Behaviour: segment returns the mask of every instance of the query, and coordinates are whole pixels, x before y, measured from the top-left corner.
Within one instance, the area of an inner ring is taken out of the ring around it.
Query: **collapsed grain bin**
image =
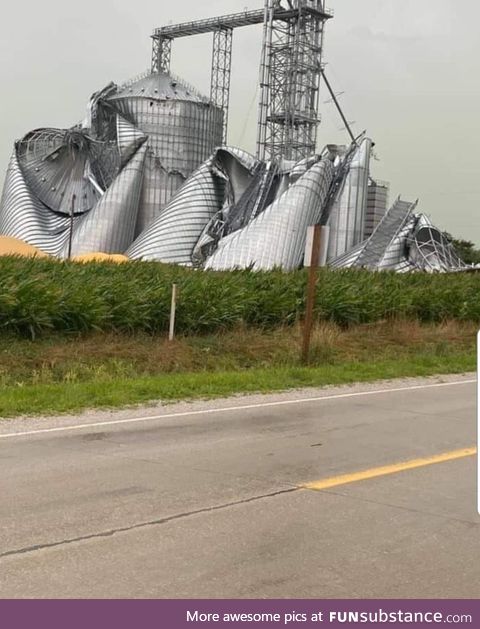
[[[16,142],[0,204],[0,235],[16,238],[60,259],[105,254],[211,269],[294,269],[303,264],[307,229],[313,223],[330,227],[327,262],[333,267],[354,266],[377,269],[445,271],[465,268],[446,238],[430,224],[419,230],[424,221],[412,205],[399,200],[387,211],[388,189],[373,188],[370,167],[373,142],[365,132],[356,137],[327,78],[322,60],[325,24],[334,16],[322,0],[264,0],[264,8],[154,29],[151,71],[120,86],[111,83],[90,98],[86,120],[69,129],[38,129]],[[261,50],[256,156],[227,144],[227,133],[234,30],[263,23],[263,44]],[[207,98],[169,72],[174,40],[209,33],[213,36],[210,94]],[[327,144],[322,151],[319,142],[319,89],[327,88],[350,137],[349,146]]]
[[[119,114],[147,136],[147,151],[144,170],[144,182],[137,222],[137,235],[146,229],[159,215],[177,189],[182,185],[193,171],[210,156],[216,146],[222,144],[223,122],[223,111],[214,105],[193,88],[188,86],[181,80],[163,72],[155,72],[121,87],[108,97],[107,101]]]

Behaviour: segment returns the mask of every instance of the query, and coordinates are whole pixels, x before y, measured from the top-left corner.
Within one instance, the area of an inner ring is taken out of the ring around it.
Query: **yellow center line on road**
[[[477,447],[463,449],[449,452],[429,457],[402,462],[386,466],[375,468],[329,478],[306,484],[300,488],[315,491],[320,491],[371,479],[395,474],[406,471],[425,467],[474,456],[477,454]]]

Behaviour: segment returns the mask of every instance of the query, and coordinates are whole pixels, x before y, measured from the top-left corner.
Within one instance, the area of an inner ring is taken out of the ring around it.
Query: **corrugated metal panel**
[[[93,210],[83,217],[75,226],[72,241],[72,255],[80,255],[95,252],[112,253],[110,254],[124,253],[131,243],[134,237],[143,179],[146,145],[144,144],[124,168],[111,186]],[[68,243],[61,252],[63,257],[68,257]]]
[[[357,261],[357,265],[367,268],[388,268],[399,263],[402,257],[405,257],[405,238],[401,236],[406,225],[409,231],[408,223],[416,204],[405,202],[398,198],[396,202],[385,216],[367,243],[362,253]]]
[[[389,188],[388,184],[372,181],[371,181],[368,187],[367,204],[365,223],[364,237],[369,238],[385,215],[388,208]]]
[[[0,234],[22,240],[52,255],[59,255],[65,243],[68,236],[66,232],[70,223],[70,219],[64,215],[54,213],[33,195],[25,180],[15,151],[11,159],[7,174],[0,207]],[[75,223],[80,219],[76,216]]]
[[[330,266],[337,268],[356,267],[373,269],[390,268],[400,263],[405,256],[406,238],[412,229],[409,221],[413,208],[412,204],[397,199],[395,203],[385,216],[371,237],[355,248],[330,262]]]
[[[411,233],[415,223],[415,216],[410,215],[391,240],[385,250],[384,254],[376,265],[370,264],[363,264],[367,268],[378,270],[399,270],[406,265],[407,267],[410,266],[408,255],[407,239]],[[358,261],[361,265],[364,259],[362,256]]]
[[[148,139],[148,136],[142,132],[129,122],[119,115],[116,116],[117,126],[117,143],[121,158],[122,165],[127,163],[136,152],[141,145]]]
[[[75,195],[75,214],[89,211],[97,202],[100,195],[93,182],[89,179],[87,165],[91,158],[90,145],[90,140],[84,133],[54,129],[41,129],[30,133],[22,140],[17,143],[17,149],[18,161],[32,194],[48,207],[54,211],[70,215],[73,199]]]
[[[142,198],[140,205],[136,235],[140,235],[157,219],[172,197],[188,178],[212,153],[215,148],[222,144],[223,130],[223,111],[210,103],[179,81],[166,74],[161,73],[147,76],[117,92],[108,98],[108,103],[123,117],[144,134],[148,136],[148,147],[146,159]]]
[[[243,151],[227,147],[221,147],[213,157],[212,169],[225,183],[225,194],[221,207],[205,227],[192,253],[193,264],[198,267],[203,267],[206,261],[216,249],[220,240],[231,233],[246,226],[264,207],[268,193],[268,178],[271,170],[267,164],[261,162],[251,155]]]
[[[45,252],[60,257],[66,257],[68,253],[70,231],[73,224],[72,237],[73,253],[78,254],[94,252],[123,253],[132,241],[138,208],[143,174],[143,166],[146,150],[144,145],[125,167],[114,183],[89,212],[75,215],[72,223],[70,217],[53,211],[40,201],[32,192],[24,177],[15,152],[8,170],[0,208],[0,234],[17,238],[35,246]]]
[[[349,251],[364,239],[364,228],[368,189],[368,182],[372,142],[369,138],[365,138],[353,155],[342,186],[339,188],[331,209],[328,224],[330,228],[330,236],[328,256],[329,260],[334,259]]]
[[[440,270],[438,261],[442,259],[449,262],[443,266],[444,271],[447,266],[453,270],[456,264],[462,264],[451,250],[446,251],[442,249],[440,254],[432,240],[431,233],[432,227],[425,223],[425,217],[413,214],[417,203],[402,202],[399,198],[385,216],[371,237],[359,246],[331,262],[332,268],[346,268],[351,267],[366,268],[372,270],[392,270],[398,272],[409,272],[417,270]],[[424,234],[427,256],[423,255],[419,249],[416,234],[421,233],[425,229],[430,231]],[[425,259],[431,256],[432,269]],[[422,226],[419,231],[418,225]]]
[[[205,268],[219,270],[250,267],[256,270],[267,270],[277,267],[287,270],[293,270],[301,265],[305,251],[307,228],[318,221],[334,174],[334,166],[330,160],[325,159],[317,163],[269,207],[243,229],[232,234],[221,240],[217,250],[207,261]]]
[[[127,255],[133,259],[153,260],[191,266],[193,250],[203,230],[210,220],[221,208],[225,194],[225,180],[213,171],[212,165],[215,158],[210,157],[197,171],[178,192],[163,210],[158,218],[133,244],[127,251]]]
[[[244,168],[251,172],[253,172],[255,168],[260,162],[256,157],[249,153],[237,147],[225,146],[219,146],[215,156],[217,158],[223,153],[227,156],[231,156],[233,160],[238,162]]]
[[[363,251],[366,245],[366,240],[358,245],[348,252],[329,262],[328,265],[331,268],[338,269],[355,267],[357,261],[359,257]]]

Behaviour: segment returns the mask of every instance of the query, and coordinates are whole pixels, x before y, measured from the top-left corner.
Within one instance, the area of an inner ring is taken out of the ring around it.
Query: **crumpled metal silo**
[[[316,162],[270,205],[244,227],[221,239],[216,250],[206,262],[205,269],[226,270],[238,268],[251,268],[255,270],[267,270],[275,268],[281,268],[286,271],[293,270],[300,266],[304,257],[308,226],[318,223],[334,174],[334,165],[328,155]]]
[[[51,255],[59,255],[68,237],[68,230],[71,219],[66,215],[51,211],[43,202],[34,195],[29,186],[19,163],[16,147],[8,168],[0,206],[0,234],[23,241]],[[75,222],[79,218],[74,218]]]
[[[201,234],[205,227],[221,206],[224,196],[224,181],[216,175],[212,168],[213,158],[209,158],[191,177],[187,182],[173,197],[157,218],[133,243],[126,253],[130,259],[156,260],[167,263],[191,266],[193,250]]]
[[[396,270],[404,267],[408,269],[412,267],[408,260],[407,239],[412,230],[415,220],[413,213],[417,204],[404,201],[399,196],[375,230],[371,237],[348,252],[330,262],[331,268],[346,268],[353,267],[374,270]]]
[[[420,215],[417,219],[413,235],[409,241],[409,259],[416,268],[424,270],[428,272],[445,272],[463,269],[466,265],[460,258],[453,245],[448,239],[444,233],[434,226],[428,217],[424,215]]]
[[[414,214],[417,204],[404,201],[399,197],[387,213],[370,238],[330,263],[331,268],[361,268],[379,271],[392,271],[403,273],[415,271],[434,272],[447,272],[458,271],[466,268],[465,263],[461,260],[452,244],[440,230],[433,226],[429,218],[423,214]]]
[[[346,251],[330,261],[334,268],[353,266],[377,270],[405,272],[413,270],[444,271],[465,268],[446,237],[423,216],[413,214],[416,205],[397,200],[369,239],[361,244],[366,199],[371,142],[367,137],[347,148],[328,145],[324,151],[295,163],[285,160],[261,161],[244,151],[226,146],[213,149],[222,136],[222,111],[167,74],[151,74],[121,89],[111,83],[91,97],[86,121],[69,129],[37,129],[16,142],[0,205],[0,235],[22,240],[42,251],[61,258],[99,253],[109,254],[126,253],[131,257],[217,270],[240,268],[291,270],[302,266],[307,230],[311,224],[330,224],[332,231],[331,251]]]
[[[0,207],[0,234],[22,240],[49,254],[62,258],[94,252],[123,253],[133,240],[142,189],[143,171],[146,151],[145,136],[137,148],[137,140],[131,146],[134,152],[125,164],[121,158],[121,152],[115,143],[103,143],[90,137],[85,130],[75,128],[70,130],[42,129],[29,134],[16,145],[8,170]],[[98,153],[107,154],[116,158],[97,161]],[[112,179],[112,183],[105,189],[98,182]]]
[[[147,229],[159,216],[174,194],[194,171],[212,154],[214,148],[222,144],[223,130],[223,111],[180,80],[168,74],[162,72],[149,74],[129,84],[123,85],[105,98],[104,107],[109,105],[148,137],[148,145],[145,163],[142,197],[140,203],[136,233],[138,235]]]
[[[144,142],[123,168],[112,184],[107,190],[92,210],[81,217],[75,226],[72,234],[61,253],[62,257],[85,255],[93,252],[114,253],[122,253],[128,248],[134,237],[141,194],[144,171],[144,165],[147,146]]]

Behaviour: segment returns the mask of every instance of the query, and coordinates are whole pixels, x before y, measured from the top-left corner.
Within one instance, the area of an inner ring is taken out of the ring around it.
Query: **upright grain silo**
[[[191,173],[212,154],[214,148],[222,144],[223,124],[223,111],[180,80],[162,72],[150,74],[120,88],[108,98],[109,105],[149,137],[144,174],[143,190],[139,211],[137,226],[137,235],[145,230],[159,215],[177,189],[182,185]]]
[[[330,238],[328,252],[328,260],[333,260],[346,253],[363,241],[364,236],[371,152],[373,143],[371,139],[364,137],[359,143],[353,146],[354,150],[347,154],[343,181],[339,187],[329,212],[328,224],[330,228]]]
[[[366,239],[371,236],[387,212],[389,197],[389,183],[376,180],[370,180],[369,182],[367,196],[367,206],[365,220],[364,238]]]

